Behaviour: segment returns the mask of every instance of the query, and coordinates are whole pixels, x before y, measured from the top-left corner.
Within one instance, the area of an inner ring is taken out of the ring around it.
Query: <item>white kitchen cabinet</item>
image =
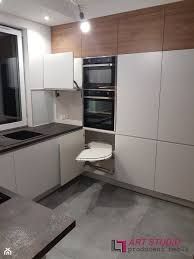
[[[162,52],[152,52],[150,53],[144,53],[120,55],[118,57],[118,70],[117,93],[117,109],[116,128],[116,132],[122,135],[128,135],[156,139],[157,137],[158,112],[159,108],[159,94],[160,90],[161,74]]]
[[[4,155],[0,155],[0,186],[5,188],[11,191],[15,192],[17,191],[15,179],[14,162],[14,160],[13,153],[8,153]]]
[[[44,56],[44,88],[49,89],[69,90],[73,90],[74,70],[74,62],[73,53],[71,52],[65,52],[67,53],[48,54]]]
[[[47,141],[25,148],[19,150],[14,153],[15,166],[16,176],[17,192],[23,196],[27,197],[32,199],[40,195],[56,186],[60,183],[59,160],[59,148],[57,139],[53,139],[48,141]]]
[[[155,190],[158,192],[170,195],[187,200],[194,201],[194,189],[193,185],[194,181],[194,147],[192,146],[171,143],[163,142],[158,142],[157,155],[156,172],[155,185],[156,183]]]
[[[60,147],[60,160],[61,180],[61,185],[63,185],[70,181],[74,178],[82,173],[83,169],[83,164],[76,161],[75,159],[84,148],[84,135],[83,130],[79,130],[68,134],[63,136],[59,139]]]
[[[160,102],[159,125],[159,139],[171,142],[187,144],[194,144],[194,50],[178,50],[176,51],[168,51],[164,52],[163,56],[162,77],[161,99]]]
[[[83,73],[82,66],[83,65],[82,58],[74,58],[74,79],[80,88],[82,88]]]
[[[131,137],[125,136],[116,135],[115,152],[115,168],[116,166],[115,178],[120,181],[126,183],[136,186],[151,190],[155,189],[154,188],[155,161],[156,151],[156,141],[150,140]]]

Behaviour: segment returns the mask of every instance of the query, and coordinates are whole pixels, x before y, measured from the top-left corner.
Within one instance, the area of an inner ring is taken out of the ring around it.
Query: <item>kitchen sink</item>
[[[43,135],[42,134],[35,132],[24,130],[20,130],[22,131],[19,131],[3,135],[3,136],[11,139],[20,140],[25,140],[30,139],[35,137],[39,137]]]

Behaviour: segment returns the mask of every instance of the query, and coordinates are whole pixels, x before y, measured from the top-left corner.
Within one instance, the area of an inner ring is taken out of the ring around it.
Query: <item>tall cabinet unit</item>
[[[162,193],[166,193],[183,199],[194,201],[194,193],[193,189],[194,175],[194,146],[194,118],[193,114],[194,108],[194,75],[193,71],[194,65],[194,49],[190,50],[186,50],[168,51],[164,52],[162,71],[162,83],[160,101],[159,126],[159,137],[156,170],[156,183],[155,190]],[[170,144],[165,142],[171,142]]]
[[[154,191],[155,158],[156,156],[156,144],[157,132],[160,88],[161,76],[161,70],[162,52],[149,52],[145,53],[119,55],[118,60],[118,71],[117,94],[117,107],[116,130],[115,158],[116,172],[116,176],[119,181],[128,183],[140,187]]]

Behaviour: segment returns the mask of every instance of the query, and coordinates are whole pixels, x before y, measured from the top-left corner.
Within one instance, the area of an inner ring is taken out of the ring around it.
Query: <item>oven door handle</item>
[[[111,67],[114,65],[112,63],[109,63],[105,64],[95,64],[83,65],[84,68],[91,67]]]
[[[114,100],[114,97],[105,97],[91,96],[84,96],[85,99],[93,99],[106,100]]]

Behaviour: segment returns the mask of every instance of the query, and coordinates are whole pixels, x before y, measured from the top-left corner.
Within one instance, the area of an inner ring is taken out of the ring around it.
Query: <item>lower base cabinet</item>
[[[15,192],[17,191],[16,186],[15,174],[14,167],[14,158],[13,153],[7,153],[9,154],[1,155],[0,158],[0,186],[5,188],[11,191]]]
[[[83,164],[75,160],[76,158],[79,154],[84,148],[84,130],[80,130],[63,136],[59,139],[60,145],[60,161],[61,181],[61,185],[63,185],[67,183],[82,173],[83,169]]]
[[[162,142],[158,142],[157,152],[156,175],[156,191],[162,193],[177,197],[183,199],[189,200],[194,202],[194,147],[192,146]]]
[[[155,189],[154,188],[155,161],[156,153],[156,141],[144,139],[137,138],[126,136],[116,135],[115,152],[115,168],[116,166],[115,174],[116,180],[136,186],[151,190]]]
[[[14,151],[15,171],[16,176],[17,192],[23,196],[32,199],[40,195],[56,186],[60,183],[59,166],[59,152],[58,139],[53,139],[48,141],[47,141],[25,148],[19,150],[15,152]]]

